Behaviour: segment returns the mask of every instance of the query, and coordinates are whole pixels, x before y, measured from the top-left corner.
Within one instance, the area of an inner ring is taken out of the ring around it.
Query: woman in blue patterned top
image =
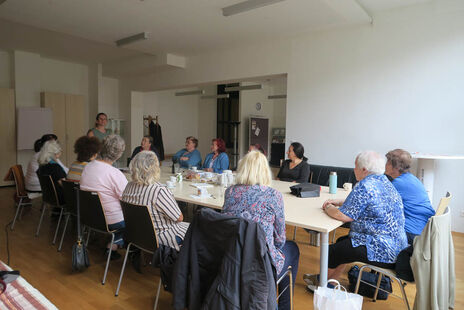
[[[394,268],[396,258],[400,251],[407,247],[407,240],[404,227],[405,221],[401,196],[384,174],[385,158],[376,152],[368,151],[359,154],[356,158],[354,172],[358,182],[346,200],[327,200],[322,207],[329,216],[344,222],[351,222],[351,228],[348,236],[340,237],[335,244],[330,245],[329,249],[328,278],[339,278],[345,267],[346,263],[357,261],[363,262],[383,268]],[[314,277],[305,275],[304,279],[309,284],[316,284]]]
[[[270,187],[272,181],[270,169],[266,158],[263,154],[257,151],[251,151],[239,163],[237,173],[237,185],[229,187],[226,191],[222,212],[230,215],[237,216],[259,223],[266,235],[266,240],[274,266],[276,270],[278,277],[286,271],[288,266],[292,266],[292,273],[294,280],[298,271],[299,253],[298,245],[291,241],[286,241],[285,223],[283,199],[282,194],[276,190]],[[279,299],[279,309],[290,309],[290,299],[289,290],[286,290]],[[288,276],[279,285],[279,292],[288,284]]]

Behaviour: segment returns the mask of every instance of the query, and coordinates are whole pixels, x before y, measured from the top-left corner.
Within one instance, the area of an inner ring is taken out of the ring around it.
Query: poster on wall
[[[269,118],[254,117],[250,117],[250,123],[249,121],[250,126],[249,131],[249,145],[256,144],[260,144],[263,148],[268,154],[269,136]]]

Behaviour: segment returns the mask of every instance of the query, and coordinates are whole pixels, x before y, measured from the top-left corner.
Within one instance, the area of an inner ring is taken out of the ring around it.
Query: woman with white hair
[[[225,193],[224,205],[222,211],[223,213],[244,218],[259,223],[266,235],[266,240],[275,269],[279,278],[291,264],[293,280],[295,278],[298,270],[299,254],[298,246],[292,241],[286,241],[285,223],[283,199],[282,194],[278,191],[270,187],[272,181],[271,172],[266,158],[260,151],[250,151],[239,163],[237,173],[237,184],[228,188]],[[289,289],[279,298],[279,309],[290,309],[290,300]],[[279,292],[288,284],[287,276],[279,285]]]
[[[58,158],[60,157],[62,150],[61,146],[59,144],[56,140],[50,140],[45,143],[40,151],[38,158],[39,167],[36,172],[38,176],[43,176],[50,175],[53,181],[58,195],[59,203],[64,205],[64,197],[62,189],[61,180],[66,179],[66,173],[58,162]]]
[[[123,231],[125,227],[124,219],[120,203],[121,196],[128,182],[123,173],[118,169],[112,166],[114,162],[118,160],[122,155],[125,149],[125,141],[118,135],[109,135],[104,140],[100,151],[99,158],[88,163],[83,170],[80,181],[80,187],[82,190],[98,192],[100,197],[101,202],[109,230],[117,230],[111,254],[111,259],[117,259],[121,255],[116,251],[118,246],[122,247],[124,245],[123,236]]]
[[[174,197],[167,187],[159,183],[160,173],[160,168],[158,158],[154,152],[148,151],[140,151],[132,160],[130,164],[130,168],[132,180],[127,186],[122,195],[122,200],[129,203],[148,206],[150,210],[151,219],[156,230],[159,243],[179,250],[189,225],[188,223],[183,222],[183,216]]]
[[[345,200],[334,200],[330,199],[324,202],[322,209],[331,217],[344,222],[351,222],[349,235],[341,237],[329,247],[328,278],[338,279],[348,263],[358,261],[385,268],[392,269],[400,251],[407,247],[407,240],[404,227],[405,221],[401,196],[384,174],[385,166],[385,158],[376,152],[370,151],[363,151],[356,158],[354,172],[358,182],[352,191]],[[314,275],[304,275],[304,279],[308,285],[308,290],[314,290],[318,283],[318,277]]]

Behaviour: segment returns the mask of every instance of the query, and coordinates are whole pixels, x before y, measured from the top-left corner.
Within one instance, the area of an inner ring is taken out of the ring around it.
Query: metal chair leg
[[[112,233],[112,238],[110,246],[108,250],[108,252],[107,261],[103,278],[102,283],[103,286],[105,283],[107,274],[110,261],[111,256],[112,248],[114,241],[115,235],[116,234]]]
[[[87,232],[87,236],[85,244],[86,248],[88,245],[88,244],[90,236],[92,230],[89,228]]]
[[[334,229],[333,234],[332,240],[332,244],[335,243],[336,231],[338,229]]]
[[[159,301],[160,289],[162,284],[161,275],[160,278],[158,286],[157,293],[155,300],[154,309],[155,310],[157,309],[158,301]]]
[[[410,308],[406,294],[404,288],[404,286],[400,279],[396,279],[399,284],[402,294],[405,305],[408,310],[410,310]]]
[[[54,239],[53,237],[52,245],[55,245],[57,236],[58,234],[59,229],[63,213],[64,209],[62,207],[60,213],[59,218],[55,232]]]
[[[20,214],[20,210],[22,207],[22,199],[24,198],[20,198],[20,200],[18,204],[17,209],[12,225],[10,229],[13,230],[14,228],[15,223],[17,219],[19,212]]]
[[[44,203],[42,206],[42,211],[39,222],[35,236],[38,237],[39,235],[40,230],[43,219],[44,214],[46,209],[46,205]]]
[[[59,253],[61,251],[63,242],[67,227],[70,215],[70,214],[69,212],[66,216],[64,228],[62,234],[60,243],[58,249]]]
[[[129,243],[128,247],[127,247],[125,256],[122,267],[119,280],[116,291],[115,296],[118,296],[120,287],[122,280],[125,269],[126,264],[128,256],[130,251],[130,246],[131,248],[132,243]]]
[[[378,294],[378,293],[380,286],[382,278],[383,275],[381,273],[377,272],[376,273],[376,274],[378,277],[376,285],[376,288],[373,300],[373,302],[376,302]]]

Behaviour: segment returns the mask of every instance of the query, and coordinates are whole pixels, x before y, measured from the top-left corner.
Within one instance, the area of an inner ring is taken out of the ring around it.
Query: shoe
[[[121,253],[120,255],[117,251],[113,250],[115,251],[111,251],[110,259],[111,261],[120,259],[121,257]],[[109,249],[106,249],[104,253],[105,256],[109,255],[108,254]]]
[[[304,282],[308,285],[312,285],[317,287],[319,284],[319,274],[304,274],[303,277]]]

